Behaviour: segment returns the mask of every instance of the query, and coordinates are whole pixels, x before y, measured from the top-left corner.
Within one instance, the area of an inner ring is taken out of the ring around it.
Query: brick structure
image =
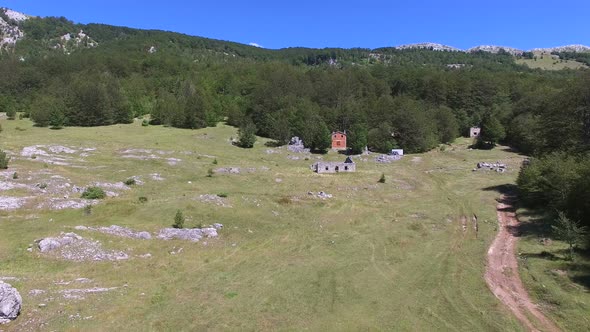
[[[336,131],[331,134],[332,142],[332,149],[337,150],[345,150],[347,149],[346,136],[346,132],[344,132]]]

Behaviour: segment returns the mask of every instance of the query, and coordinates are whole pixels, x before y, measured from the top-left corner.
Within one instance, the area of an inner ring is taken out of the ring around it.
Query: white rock
[[[18,291],[13,287],[9,284],[0,281],[0,324],[8,323],[12,320],[16,319],[20,312],[21,307],[22,303],[22,298]]]

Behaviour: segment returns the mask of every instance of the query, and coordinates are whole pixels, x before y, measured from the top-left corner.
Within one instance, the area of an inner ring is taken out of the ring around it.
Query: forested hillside
[[[505,52],[499,54],[431,51],[426,49],[316,49],[294,48],[273,50],[169,32],[141,30],[96,24],[80,25],[63,18],[31,18],[17,23],[26,35],[13,50],[3,52],[0,58],[0,110],[9,112],[22,111],[39,126],[93,126],[132,122],[133,118],[150,114],[151,123],[186,128],[213,126],[223,119],[235,126],[254,124],[258,135],[269,137],[284,145],[293,134],[302,137],[306,145],[319,152],[328,148],[327,135],[331,130],[347,130],[353,152],[358,152],[365,146],[374,151],[385,152],[394,147],[404,148],[408,152],[424,152],[467,133],[469,127],[477,125],[494,129],[490,143],[502,141],[527,154],[556,159],[555,163],[571,165],[566,186],[552,178],[546,186],[559,191],[560,201],[544,187],[521,181],[527,197],[536,197],[533,201],[571,212],[571,216],[589,223],[590,187],[580,183],[590,177],[585,174],[590,137],[590,73],[586,71],[540,71],[515,64],[513,56]],[[559,54],[563,57],[585,59],[585,55]],[[538,171],[535,160],[529,172]]]

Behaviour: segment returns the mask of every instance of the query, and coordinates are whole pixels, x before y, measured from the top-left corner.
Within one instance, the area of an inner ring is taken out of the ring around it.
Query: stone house
[[[481,128],[479,127],[471,127],[470,130],[470,136],[471,138],[475,138],[479,137],[481,130]]]
[[[332,149],[335,150],[346,150],[347,148],[346,135],[347,137],[346,132],[345,132],[335,131],[337,132],[332,132],[331,136],[332,140]]]
[[[353,160],[348,156],[344,162],[329,162],[319,161],[310,166],[313,171],[321,174],[326,173],[352,172],[356,172],[356,165]]]

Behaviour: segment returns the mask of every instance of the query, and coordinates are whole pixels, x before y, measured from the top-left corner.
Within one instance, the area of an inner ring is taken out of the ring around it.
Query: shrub
[[[139,202],[142,203],[146,203],[148,201],[147,197],[143,196],[140,196],[138,199]]]
[[[251,122],[246,122],[239,128],[238,133],[238,139],[237,146],[244,148],[252,148],[256,140],[256,133],[257,129],[255,125]]]
[[[209,168],[207,172],[207,177],[213,177],[214,173],[214,172],[212,168]]]
[[[2,150],[0,150],[0,169],[6,169],[8,168],[8,164],[10,160],[10,156],[9,158],[6,153]]]
[[[84,215],[88,216],[91,215],[92,211],[92,205],[88,204],[89,205],[85,205],[83,209]]]
[[[182,210],[177,210],[177,211],[174,218],[174,222],[172,226],[175,228],[180,229],[184,228],[184,217],[181,211]]]
[[[217,159],[215,158],[212,163],[215,165],[219,164],[218,163]]]
[[[223,198],[229,197],[228,196],[228,194],[224,192],[220,193],[218,193],[217,196]]]
[[[47,188],[47,184],[46,183],[42,183],[37,186],[41,189],[45,189]]]
[[[148,126],[149,126],[149,121],[146,119],[143,120],[141,125],[145,127]]]
[[[13,107],[9,107],[6,112],[7,118],[9,120],[15,120],[16,116],[16,111]]]
[[[277,200],[278,203],[283,205],[287,204],[291,204],[293,202],[291,198],[286,196],[284,196]]]
[[[18,179],[18,175],[17,172],[14,172],[12,177],[14,180]]]
[[[386,181],[386,179],[384,174],[383,172],[379,180],[377,181],[380,183],[385,183]]]
[[[136,184],[136,180],[134,178],[130,178],[124,181],[124,183],[125,185],[129,186],[134,185]]]
[[[90,187],[87,187],[83,193],[82,192],[81,198],[86,199],[102,199],[106,197],[106,193],[105,192],[102,188],[94,186]]]

